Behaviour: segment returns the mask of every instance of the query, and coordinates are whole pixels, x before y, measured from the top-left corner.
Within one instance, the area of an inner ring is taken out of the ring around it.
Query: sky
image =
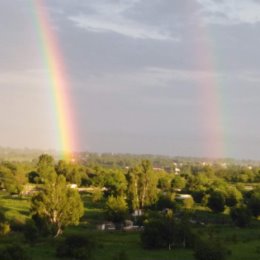
[[[51,92],[48,83],[48,75],[39,44],[32,2],[39,1],[50,17],[51,29],[58,39],[60,49],[69,79],[70,95],[74,117],[71,123],[75,125],[79,151],[172,155],[177,156],[214,157],[229,157],[241,159],[260,159],[260,85],[260,1],[254,0],[83,0],[0,0],[0,146],[22,148],[59,149],[56,145],[54,132],[58,125],[53,121],[54,108],[51,102]]]

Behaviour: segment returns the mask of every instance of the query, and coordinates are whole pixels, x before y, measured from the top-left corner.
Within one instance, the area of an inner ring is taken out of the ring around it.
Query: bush
[[[39,232],[34,222],[32,221],[27,221],[26,226],[25,224],[23,233],[26,240],[27,241],[31,243],[35,243],[37,240],[39,236]]]
[[[225,208],[225,196],[223,192],[219,191],[215,191],[211,193],[208,200],[208,206],[213,212],[218,213],[223,212]]]
[[[102,190],[100,189],[95,189],[97,190],[93,191],[92,196],[91,198],[93,203],[96,203],[102,200],[104,195]]]
[[[173,219],[165,217],[163,218],[152,219],[145,224],[144,230],[141,234],[141,240],[144,248],[150,249],[167,248],[171,251],[172,246],[185,248],[194,246],[195,237],[190,227],[188,222],[176,223]]]
[[[165,210],[163,209],[167,208],[175,209],[175,203],[174,201],[170,196],[166,195],[161,195],[158,200],[156,204],[157,211],[158,210]]]
[[[18,213],[14,211],[9,211],[6,217],[7,217],[10,224],[10,227],[12,231],[21,232],[23,231],[24,226],[26,222],[26,217],[20,214],[16,214]]]
[[[0,233],[1,235],[5,235],[9,233],[10,231],[10,225],[6,222],[2,223],[0,223]]]
[[[247,207],[243,206],[239,206],[241,207],[236,207],[232,208],[230,212],[230,216],[234,224],[239,227],[244,227],[248,226],[251,220],[251,214],[250,210]]]
[[[42,217],[37,214],[34,214],[32,217],[33,222],[39,234],[40,235],[44,237],[45,237],[49,236],[52,232],[50,226],[49,227],[48,222],[46,218]]]
[[[0,250],[0,259],[3,260],[29,260],[31,259],[23,248],[19,245],[8,245],[8,246]]]
[[[10,232],[11,229],[9,224],[6,220],[6,218],[5,214],[1,211],[0,212],[0,235],[5,235]]]
[[[129,258],[126,252],[124,251],[122,251],[120,252],[113,257],[113,260],[129,260]]]
[[[194,251],[194,256],[196,260],[226,260],[228,255],[230,254],[229,250],[225,247],[218,241],[210,241],[198,240],[195,246]]]
[[[56,251],[56,255],[61,258],[66,258],[84,260],[88,260],[93,259],[93,252],[97,246],[95,241],[94,240],[90,240],[89,238],[82,235],[70,235],[72,236],[68,236],[57,248]]]
[[[144,227],[144,231],[141,234],[141,240],[144,247],[145,248],[150,249],[154,249],[163,248],[167,247],[167,241],[165,241],[165,233],[164,235],[165,226],[163,222],[159,220],[152,220],[147,223],[146,223]]]
[[[186,209],[191,209],[193,207],[194,203],[194,201],[192,197],[188,198],[187,198],[183,200],[183,207]]]

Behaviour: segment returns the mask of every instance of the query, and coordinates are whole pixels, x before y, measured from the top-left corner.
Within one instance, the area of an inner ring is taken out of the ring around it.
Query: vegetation
[[[78,160],[66,161],[45,154],[32,161],[0,161],[0,259],[56,259],[60,258],[108,260],[117,259],[179,259],[194,260],[227,259],[225,260],[259,259],[258,241],[260,236],[259,222],[260,210],[260,167],[256,164],[238,164],[218,162],[200,162],[196,160],[180,159],[174,160],[167,157],[120,155],[77,155]],[[234,230],[234,226],[240,227]]]

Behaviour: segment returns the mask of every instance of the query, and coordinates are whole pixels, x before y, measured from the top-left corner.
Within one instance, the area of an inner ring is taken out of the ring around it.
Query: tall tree
[[[60,235],[65,227],[72,224],[77,225],[81,216],[82,216],[84,212],[84,208],[79,193],[73,189],[69,188],[63,175],[54,175],[52,181],[46,181],[42,187],[42,191],[36,195],[32,199],[32,212],[42,218],[46,220],[55,236]]]
[[[50,179],[54,178],[55,174],[54,159],[51,155],[46,154],[42,154],[39,158],[37,165],[37,173],[38,173],[40,177],[40,181],[44,183],[45,182]]]
[[[132,210],[133,209],[143,209],[143,208],[152,204],[156,201],[158,193],[157,187],[158,179],[155,172],[153,170],[151,163],[147,160],[143,160],[139,165],[129,171],[127,178],[128,178],[128,183],[129,197]]]

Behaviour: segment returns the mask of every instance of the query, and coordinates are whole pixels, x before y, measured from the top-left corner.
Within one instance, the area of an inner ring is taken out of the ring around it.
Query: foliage
[[[144,248],[151,249],[155,249],[168,247],[167,241],[169,238],[170,232],[173,231],[169,229],[167,230],[164,223],[159,219],[155,220],[150,220],[149,222],[145,223],[144,230],[141,234],[141,241]],[[167,231],[167,234],[163,233]]]
[[[0,235],[5,235],[9,233],[11,231],[10,226],[7,222],[3,223],[0,223]]]
[[[6,219],[5,215],[4,213],[0,211],[0,235],[5,235],[9,233],[10,231],[10,226]]]
[[[159,210],[163,210],[167,208],[174,209],[176,206],[176,204],[174,200],[171,195],[172,194],[168,194],[162,195],[162,193],[159,197],[157,202],[156,203],[156,209]]]
[[[230,216],[234,224],[239,227],[245,227],[249,225],[251,218],[251,213],[249,209],[244,205],[240,205],[242,206],[234,207],[232,208],[230,212]]]
[[[92,198],[91,198],[93,203],[96,203],[100,201],[100,199],[101,201],[103,197],[103,193],[102,189],[99,188],[95,189],[92,193]]]
[[[225,196],[223,192],[219,191],[213,191],[210,195],[208,201],[208,206],[213,212],[218,213],[223,212],[225,208]]]
[[[23,165],[9,162],[3,162],[1,163],[0,164],[0,188],[7,190],[10,194],[19,194],[22,190],[22,185],[26,183],[27,178],[26,177],[25,169],[24,169]]]
[[[129,170],[127,177],[128,181],[128,197],[131,209],[142,209],[149,206],[154,204],[158,197],[158,189],[157,191],[158,177],[154,172],[151,163],[147,160],[143,160],[140,164],[133,168]]]
[[[62,233],[62,230],[67,226],[72,224],[77,225],[81,216],[83,215],[84,211],[83,204],[81,200],[80,196],[77,191],[68,187],[64,176],[60,175],[54,175],[52,181],[47,181],[42,187],[42,191],[36,195],[32,199],[32,212],[42,218],[46,219],[52,230],[52,233],[57,236]]]
[[[126,251],[122,250],[124,251],[121,251],[113,257],[113,260],[129,260],[128,253],[127,255]]]
[[[141,234],[141,240],[142,244],[145,248],[150,249],[166,248],[170,250],[174,247],[184,247],[184,248],[192,246],[194,242],[194,235],[190,227],[188,222],[183,222],[177,223],[173,218],[173,214],[166,214],[166,216],[152,219],[148,220],[145,224],[143,232]]]
[[[186,183],[186,182],[185,178],[184,178],[180,176],[176,176],[175,179],[174,177],[171,183],[172,188],[175,189],[181,189],[181,190],[185,187]]]
[[[185,198],[183,201],[183,205],[184,209],[191,209],[193,206],[194,205],[194,201],[192,197],[188,198]]]
[[[32,244],[36,242],[39,237],[39,231],[36,226],[34,222],[32,220],[28,220],[30,221],[27,221],[25,227],[24,225],[23,233],[26,241],[27,241]]]
[[[236,188],[231,186],[229,186],[229,187],[225,189],[224,194],[225,192],[225,197],[226,205],[230,207],[233,207],[243,199],[242,193]]]
[[[125,176],[122,171],[116,170],[112,170],[114,171],[108,171],[105,176],[104,181],[104,185],[107,189],[106,195],[107,194],[109,197],[110,195],[117,196],[122,196],[124,195],[127,188],[127,181]]]
[[[46,154],[42,154],[39,158],[37,165],[37,172],[39,176],[39,182],[44,183],[49,181],[56,177],[55,176],[54,159],[52,156]]]
[[[66,237],[64,241],[60,243],[56,250],[56,255],[60,258],[66,258],[84,260],[89,260],[93,259],[93,253],[97,246],[96,242],[92,239],[92,241],[90,238],[83,235],[71,235],[67,237]]]
[[[226,260],[229,254],[229,252],[227,248],[222,244],[221,245],[220,241],[211,241],[213,240],[208,241],[200,239],[198,239],[194,249],[194,256],[196,260]]]
[[[115,223],[122,223],[127,215],[128,211],[127,203],[126,203],[125,199],[121,196],[116,197],[112,196],[110,196],[107,201],[106,206],[106,214],[109,220],[113,221]]]
[[[254,193],[252,193],[248,203],[248,206],[251,211],[253,216],[258,217],[260,214],[260,188],[257,189],[252,192]]]
[[[63,175],[66,179],[68,182],[73,183],[79,185],[81,184],[81,179],[83,175],[83,170],[79,165],[75,164],[69,163],[63,160],[60,160],[55,167],[55,170],[58,175]]]
[[[0,251],[0,259],[3,260],[29,260],[31,259],[28,255],[27,253],[22,246],[13,244],[15,245],[9,245],[4,248],[3,247]]]

